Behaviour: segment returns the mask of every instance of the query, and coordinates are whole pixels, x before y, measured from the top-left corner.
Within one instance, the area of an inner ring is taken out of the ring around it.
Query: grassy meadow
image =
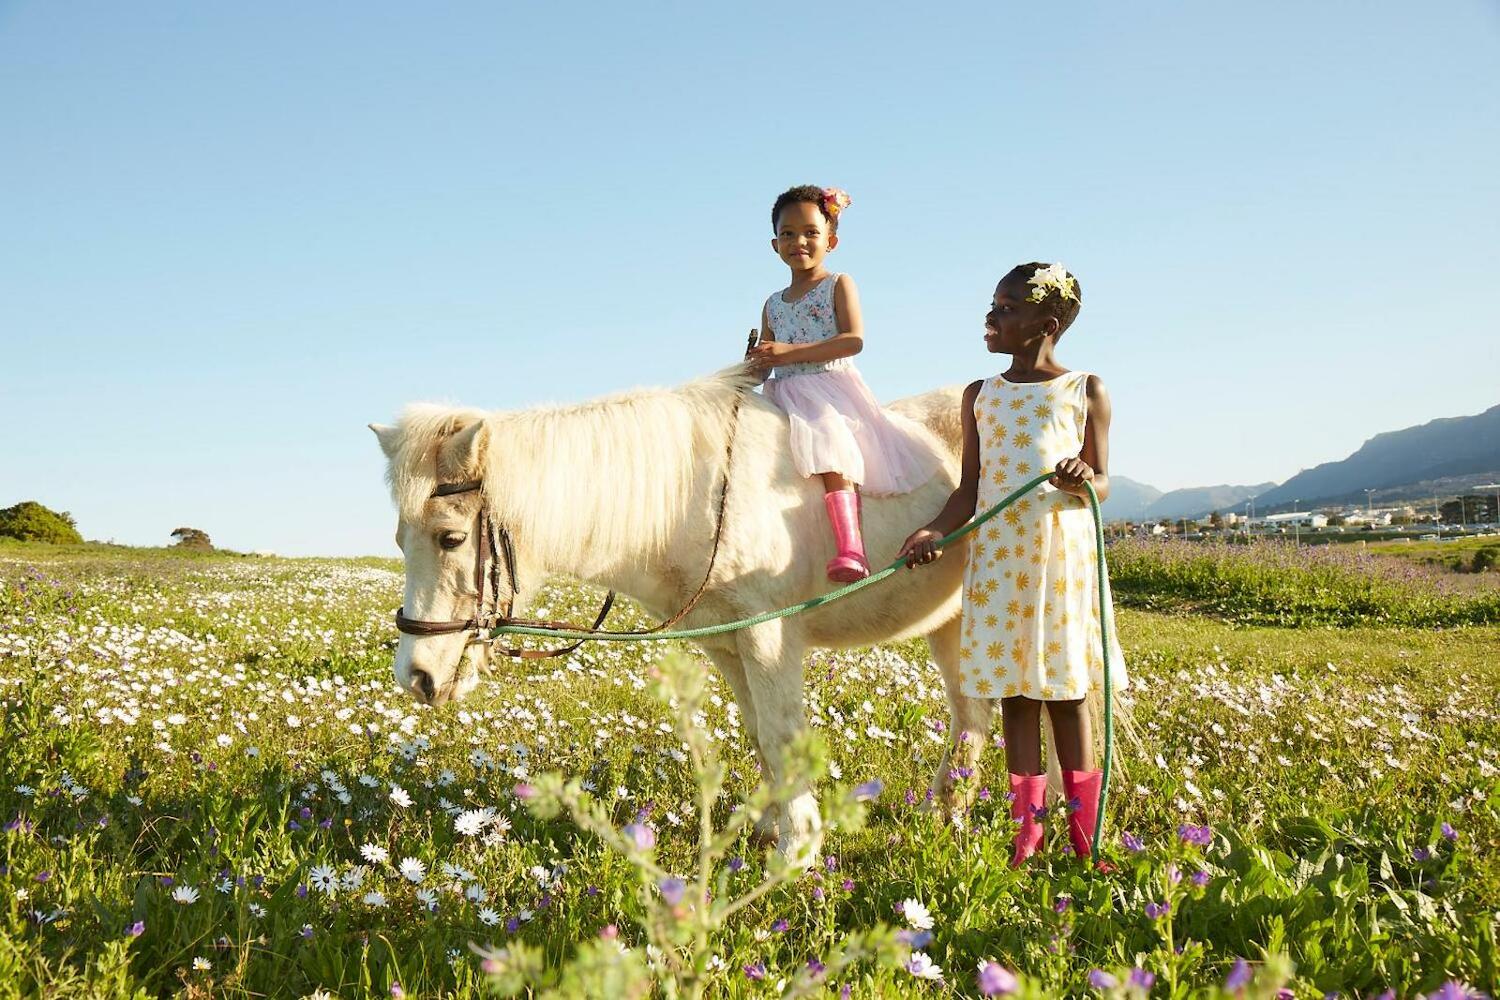
[[[708,799],[710,828],[723,828],[756,775],[727,686],[708,670],[702,700],[685,724],[651,692],[668,645],[590,645],[561,660],[502,665],[466,702],[428,710],[395,689],[390,670],[401,567],[377,560],[280,560],[82,547],[0,545],[0,997],[479,997],[511,984],[523,953],[558,970],[582,947],[597,961],[662,961],[645,947],[652,921],[688,920],[682,889],[706,858],[717,897],[744,900],[718,933],[685,944],[707,996],[1275,996],[1462,996],[1496,987],[1500,877],[1500,591],[1494,574],[1462,574],[1327,549],[1233,551],[1170,545],[1112,547],[1136,739],[1121,739],[1106,828],[1111,872],[1093,872],[1061,850],[1067,832],[1054,822],[1049,849],[1021,871],[1010,870],[1003,750],[995,738],[985,752],[976,805],[960,824],[941,824],[925,805],[927,781],[949,738],[941,683],[920,642],[811,656],[807,712],[827,751],[826,802],[859,787],[862,813],[829,833],[818,865],[773,887],[766,854],[742,835],[717,856],[697,853],[703,809],[680,724],[725,762],[725,788]],[[637,850],[535,806],[557,771]],[[559,583],[535,609],[540,617],[584,619],[592,594]],[[838,962],[846,937],[900,929],[881,961]]]

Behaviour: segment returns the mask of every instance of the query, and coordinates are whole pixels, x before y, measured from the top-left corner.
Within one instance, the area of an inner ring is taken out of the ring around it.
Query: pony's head
[[[464,697],[478,684],[480,672],[488,666],[488,648],[478,641],[478,628],[457,628],[457,623],[479,618],[499,606],[515,605],[510,568],[494,566],[497,556],[486,530],[485,506],[492,499],[478,487],[487,474],[490,423],[482,412],[419,404],[406,410],[396,426],[371,425],[389,462],[387,476],[398,511],[396,539],[406,562],[402,629],[394,665],[396,683],[427,704],[439,704]]]

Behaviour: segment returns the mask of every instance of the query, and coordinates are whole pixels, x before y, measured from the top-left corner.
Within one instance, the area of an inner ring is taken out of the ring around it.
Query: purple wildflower
[[[681,903],[685,894],[686,884],[681,878],[670,877],[660,881],[659,886],[663,899],[670,905],[675,907]]]
[[[1225,981],[1224,988],[1232,992],[1244,989],[1250,982],[1252,978],[1252,971],[1248,962],[1242,958],[1237,958]]]
[[[1144,908],[1145,915],[1152,920],[1156,920],[1170,913],[1171,909],[1170,902],[1166,901],[1160,903],[1151,902],[1146,904]]]
[[[1212,832],[1208,825],[1197,826],[1190,824],[1184,824],[1179,827],[1179,836],[1184,842],[1202,847],[1208,847],[1212,841]]]
[[[655,846],[656,838],[654,830],[650,827],[641,823],[632,823],[623,828],[622,832],[634,845],[637,849],[642,851],[649,850]]]
[[[533,798],[536,792],[535,787],[528,783],[522,782],[516,784],[511,791],[514,797],[523,801]]]
[[[1090,985],[1099,990],[1111,990],[1119,986],[1117,978],[1104,970],[1095,968],[1089,972],[1087,979]]]
[[[1053,905],[1054,911],[1060,914],[1067,911],[1071,903],[1071,898],[1066,895],[1059,895]]]
[[[1127,849],[1135,853],[1139,853],[1145,850],[1143,842],[1133,834],[1128,831],[1124,831],[1121,836],[1121,843]]]
[[[779,933],[783,933],[789,929],[789,923],[786,919],[782,918],[774,921],[770,928],[772,932]]]
[[[991,996],[1008,995],[1018,991],[1020,984],[1017,978],[1012,972],[995,962],[985,961],[980,964],[978,979],[978,989],[983,996]]]
[[[1427,1000],[1486,1000],[1486,995],[1478,990],[1472,990],[1466,985],[1457,980],[1449,980],[1433,992],[1427,995]]]
[[[145,922],[142,920],[138,920],[127,927],[126,932],[130,937],[139,937],[145,931]]]
[[[807,968],[810,974],[814,978],[819,978],[825,971],[827,966],[819,960],[813,957],[807,964]]]
[[[1412,852],[1413,858],[1418,862],[1427,862],[1431,857],[1431,851],[1425,847],[1417,847]]]
[[[1191,877],[1191,881],[1200,888],[1205,886],[1210,882],[1211,878],[1210,874],[1204,870],[1200,870]]]
[[[767,969],[764,961],[757,961],[743,967],[744,974],[749,980],[759,981],[764,979],[767,973]]]
[[[904,929],[897,932],[896,939],[913,950],[920,950],[932,941],[932,933],[927,930],[920,930]]]
[[[1444,838],[1451,842],[1456,842],[1458,835],[1456,829],[1447,822],[1441,823],[1441,833]]]
[[[1156,974],[1139,967],[1131,969],[1127,982],[1128,986],[1147,991],[1151,989],[1156,979]]]

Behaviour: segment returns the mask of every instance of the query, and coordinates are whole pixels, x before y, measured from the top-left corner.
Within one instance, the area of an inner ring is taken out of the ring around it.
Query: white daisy
[[[348,891],[358,890],[369,872],[365,865],[355,865],[345,872],[341,878],[342,887]]]
[[[258,919],[263,918],[267,912],[264,906],[254,902],[248,903],[248,909],[251,915]]]
[[[189,905],[197,901],[200,895],[198,890],[192,886],[188,885],[179,885],[174,888],[172,892],[171,897],[174,901],[182,905]]]
[[[360,848],[360,852],[365,859],[373,864],[383,864],[389,860],[389,854],[388,850],[381,846],[371,843],[366,843]]]
[[[919,951],[912,953],[910,958],[906,964],[906,970],[916,978],[930,980],[941,980],[943,976],[943,971],[940,966],[933,962],[924,952]]]
[[[411,806],[413,801],[408,793],[398,785],[392,785],[389,795],[389,799],[399,807],[404,808]]]
[[[384,908],[387,904],[386,897],[378,891],[372,891],[367,893],[362,897],[362,901],[369,906],[377,908]]]
[[[211,969],[211,962],[205,957],[200,956],[194,958],[192,965],[194,970],[199,971],[206,971]]]
[[[315,890],[332,895],[337,887],[337,880],[334,869],[327,865],[318,865],[311,869],[308,876],[309,885]]]
[[[928,930],[934,926],[934,921],[928,909],[920,902],[912,897],[902,901],[901,908],[904,917],[912,928],[920,930]]]
[[[418,859],[408,856],[401,861],[399,867],[400,874],[409,881],[415,884],[420,884],[426,877],[426,868],[424,863]]]
[[[483,886],[476,882],[469,885],[465,891],[465,896],[471,901],[475,903],[484,903],[487,899],[487,892]]]
[[[473,836],[481,832],[485,826],[492,822],[495,816],[493,809],[487,808],[471,809],[462,813],[455,819],[454,826],[455,832],[464,836]]]
[[[417,902],[430,910],[435,910],[437,905],[438,898],[437,894],[433,889],[427,888],[423,888],[416,891],[415,896]]]
[[[479,918],[484,924],[492,926],[498,923],[500,919],[499,915],[494,909],[487,907],[483,907],[478,914]]]

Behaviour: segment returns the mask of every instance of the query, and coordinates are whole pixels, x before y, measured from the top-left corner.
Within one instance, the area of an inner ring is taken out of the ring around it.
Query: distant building
[[[1268,528],[1291,527],[1296,526],[1314,528],[1326,527],[1328,521],[1327,516],[1321,513],[1307,512],[1290,512],[1286,513],[1268,515],[1258,521]]]
[[[1444,522],[1458,524],[1496,521],[1496,495],[1465,495],[1441,505],[1441,517]]]

